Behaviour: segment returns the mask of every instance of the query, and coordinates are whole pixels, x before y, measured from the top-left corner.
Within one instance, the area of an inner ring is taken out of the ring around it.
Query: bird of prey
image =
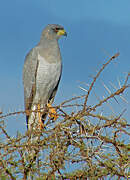
[[[43,123],[45,116],[46,118],[46,114],[45,110],[47,106],[50,107],[54,100],[57,90],[61,76],[62,70],[62,64],[60,51],[58,43],[59,38],[64,35],[65,36],[67,36],[67,34],[63,27],[60,25],[54,24],[50,24],[46,26],[41,35],[40,42],[26,55],[23,71],[23,76],[24,94],[24,98],[26,114],[27,129],[31,129],[34,125],[35,129],[39,127],[43,129]],[[57,113],[56,112],[53,107],[53,110],[52,108],[53,113]]]

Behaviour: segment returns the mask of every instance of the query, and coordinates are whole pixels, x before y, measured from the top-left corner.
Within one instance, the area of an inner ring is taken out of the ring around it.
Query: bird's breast
[[[36,94],[38,101],[40,101],[44,103],[44,102],[47,103],[46,100],[47,102],[57,84],[61,74],[61,62],[54,63],[50,63],[45,60],[43,56],[42,58],[39,54],[38,59],[39,61],[38,66],[36,78]]]

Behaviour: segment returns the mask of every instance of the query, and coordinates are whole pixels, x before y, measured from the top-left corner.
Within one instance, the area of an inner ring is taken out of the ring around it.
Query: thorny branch
[[[116,54],[109,59],[100,69],[96,75],[93,79],[93,80],[90,86],[86,96],[85,99],[84,106],[83,110],[87,109],[86,108],[87,101],[90,93],[91,92],[94,85],[96,81],[101,73],[110,62],[119,56],[119,53]]]
[[[86,94],[81,96],[74,97],[61,103],[55,107],[57,110],[59,118],[55,122],[48,118],[46,124],[46,128],[42,130],[36,130],[32,132],[27,131],[24,135],[18,133],[16,137],[11,137],[7,131],[5,125],[0,124],[0,133],[2,136],[0,140],[0,174],[2,178],[14,180],[21,176],[25,180],[30,176],[32,178],[38,177],[44,179],[74,179],[79,178],[84,179],[88,178],[92,179],[109,178],[114,177],[118,179],[122,177],[128,180],[129,174],[129,154],[130,146],[128,139],[130,135],[129,130],[130,125],[124,116],[128,109],[120,110],[117,115],[105,115],[105,111],[102,115],[98,109],[105,103],[125,92],[129,87],[128,81],[130,74],[129,72],[126,78],[124,84],[118,89],[111,93],[105,98],[103,98],[93,105],[88,105],[88,99],[96,81],[97,81],[101,73],[110,62],[120,55],[118,53],[113,56],[103,65],[94,78]],[[30,113],[25,111],[20,111],[4,114],[0,112],[1,123],[6,118],[15,115]],[[74,169],[70,174],[66,170],[67,164],[70,169]],[[75,170],[73,166],[77,165],[79,168]],[[32,137],[37,139],[36,141],[32,141]],[[76,107],[76,111],[72,110]],[[69,109],[69,111],[65,109]]]

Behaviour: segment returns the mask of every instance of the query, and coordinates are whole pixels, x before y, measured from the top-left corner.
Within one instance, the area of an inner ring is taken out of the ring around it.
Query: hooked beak
[[[66,36],[67,36],[67,32],[63,29],[64,30],[60,30],[56,33],[60,36],[63,36],[61,35]]]

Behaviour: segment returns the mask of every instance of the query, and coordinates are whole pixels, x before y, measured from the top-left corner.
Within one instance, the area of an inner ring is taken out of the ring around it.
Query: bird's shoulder
[[[37,55],[37,51],[36,47],[32,49],[31,49],[27,55],[26,54],[23,70],[23,82],[25,83],[30,80],[32,82],[36,81],[35,80],[35,75],[37,67],[38,61]]]
[[[37,47],[35,47],[31,49],[27,54],[25,58],[25,65],[26,63],[26,62],[31,61],[37,60],[36,59],[38,55],[38,52]]]

